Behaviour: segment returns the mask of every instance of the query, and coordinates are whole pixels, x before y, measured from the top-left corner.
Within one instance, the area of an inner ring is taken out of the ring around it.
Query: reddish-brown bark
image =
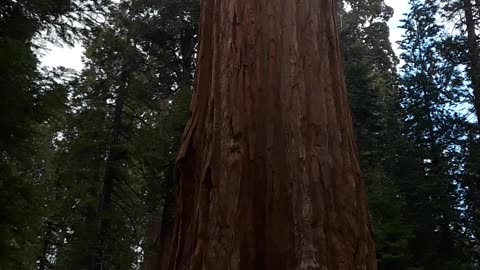
[[[374,246],[369,226],[364,184],[359,167],[344,83],[336,24],[335,0],[202,0],[201,5],[201,24],[197,71],[191,108],[192,114],[184,133],[182,145],[177,158],[179,185],[177,213],[167,269],[177,270],[184,269],[226,270],[274,269],[371,270],[376,269]]]

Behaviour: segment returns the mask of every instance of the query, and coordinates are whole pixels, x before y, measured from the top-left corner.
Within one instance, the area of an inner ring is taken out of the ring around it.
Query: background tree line
[[[153,269],[154,262],[169,248],[161,245],[171,229],[175,196],[175,153],[188,115],[196,52],[198,5],[197,0],[65,1],[31,0],[6,0],[0,7],[0,269]],[[477,31],[479,20],[480,2],[476,0],[437,1],[431,0],[409,0],[411,8],[403,22],[404,36],[400,44],[402,55],[395,55],[389,40],[388,21],[394,11],[381,0],[345,0],[338,3],[345,73],[363,171],[368,183],[370,209],[376,242],[379,269],[396,270],[479,269],[480,260],[480,236],[479,133],[477,117],[480,113],[480,64]],[[86,49],[83,71],[40,68],[37,53],[40,39],[69,44],[79,40]]]

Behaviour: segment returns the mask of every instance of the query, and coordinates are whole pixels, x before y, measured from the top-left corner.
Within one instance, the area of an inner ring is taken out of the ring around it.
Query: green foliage
[[[411,10],[404,22],[405,38],[400,44],[403,51],[401,57],[403,61],[401,82],[402,104],[405,114],[404,134],[415,147],[412,152],[417,161],[416,175],[407,181],[401,182],[401,188],[404,192],[408,210],[407,217],[414,228],[414,237],[410,242],[415,265],[427,269],[473,269],[475,264],[469,253],[465,251],[465,242],[469,242],[461,221],[459,182],[462,171],[460,150],[463,144],[465,131],[465,119],[461,114],[452,112],[460,104],[466,102],[465,89],[462,83],[462,73],[460,67],[444,58],[443,28],[435,22],[439,8],[435,1],[426,1],[410,1]]]
[[[368,186],[369,203],[374,233],[377,244],[378,269],[407,269],[411,264],[411,251],[408,243],[412,235],[412,228],[405,220],[405,202],[398,185],[403,177],[403,172],[395,171],[400,158],[404,155],[403,151],[408,144],[402,136],[401,131],[401,113],[399,101],[399,93],[396,84],[396,67],[397,59],[393,52],[389,39],[389,33],[387,23],[392,14],[392,10],[381,1],[345,1],[345,5],[349,6],[351,10],[342,14],[342,39],[347,88],[351,104],[352,113],[362,170],[366,175]]]
[[[410,264],[411,256],[409,256],[409,241],[412,236],[411,233],[412,228],[407,224],[403,218],[403,203],[398,189],[393,181],[383,172],[383,168],[378,168],[378,170],[370,175],[369,182],[369,203],[375,235],[376,245],[380,269],[408,269]]]
[[[145,2],[122,3],[113,10],[105,25],[97,29],[86,50],[86,67],[77,79],[70,84],[66,115],[56,136],[53,163],[56,171],[51,175],[55,197],[48,225],[55,222],[56,226],[44,226],[48,249],[39,254],[51,269],[95,269],[100,266],[105,269],[129,269],[141,267],[145,238],[145,226],[151,215],[156,214],[165,202],[165,194],[175,188],[166,178],[166,170],[173,163],[179,138],[187,118],[193,68],[194,33],[195,25],[190,19],[178,20],[178,14],[188,17],[194,7],[180,6],[163,11],[164,6]],[[145,25],[143,20],[144,10],[158,9],[166,15],[156,21],[157,25]],[[156,31],[155,36],[147,35],[148,31]],[[133,12],[125,12],[128,7]],[[177,25],[169,25],[177,20]]]
[[[473,233],[466,232],[475,222],[466,225],[462,218],[469,216],[462,209],[462,191],[460,187],[464,177],[465,153],[463,149],[467,140],[464,135],[470,132],[463,113],[453,113],[468,102],[468,91],[463,82],[465,78],[460,65],[464,56],[458,53],[458,39],[447,38],[436,21],[439,6],[433,1],[410,1],[412,9],[404,21],[405,37],[400,44],[403,51],[400,78],[397,78],[396,66],[397,62],[388,39],[388,28],[385,22],[391,17],[391,10],[381,1],[343,1],[347,11],[342,12],[342,40],[347,84],[362,168],[367,178],[370,207],[380,269],[474,269],[476,264],[472,257],[472,247],[469,243]],[[474,194],[470,190],[464,194]]]

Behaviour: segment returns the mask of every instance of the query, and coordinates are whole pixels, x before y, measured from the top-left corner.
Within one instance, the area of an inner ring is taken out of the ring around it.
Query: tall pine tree
[[[414,230],[414,237],[410,242],[415,266],[427,270],[432,269],[473,269],[471,260],[464,250],[463,243],[468,240],[463,233],[460,219],[461,213],[459,209],[458,170],[453,160],[458,153],[458,147],[460,143],[462,118],[452,110],[461,99],[463,95],[460,70],[442,56],[442,39],[443,28],[435,22],[440,8],[434,0],[410,0],[411,9],[404,21],[405,36],[400,45],[403,52],[400,56],[404,63],[401,70],[402,107],[405,111],[405,135],[415,147],[411,158],[415,160],[414,175],[401,185],[408,209],[406,215]]]

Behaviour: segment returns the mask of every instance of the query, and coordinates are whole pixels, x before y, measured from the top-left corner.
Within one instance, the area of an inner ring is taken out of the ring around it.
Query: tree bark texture
[[[366,192],[359,166],[344,82],[334,0],[202,0],[201,5],[201,23],[197,69],[191,108],[191,117],[184,132],[182,144],[177,159],[179,186],[177,201],[177,213],[168,265],[168,270],[193,269],[222,270],[229,269],[275,269],[376,270],[375,253],[368,218]]]
[[[473,5],[471,0],[463,0],[466,24],[467,34],[467,41],[469,61],[469,70],[474,96],[474,106],[476,113],[478,123],[480,123],[480,51],[478,45],[478,38],[475,30],[476,24],[474,16]]]

